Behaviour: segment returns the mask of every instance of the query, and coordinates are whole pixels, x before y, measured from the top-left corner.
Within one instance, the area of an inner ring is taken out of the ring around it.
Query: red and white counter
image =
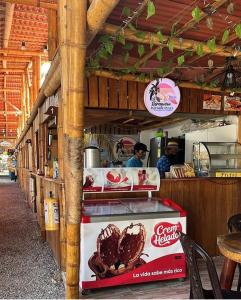
[[[172,279],[186,277],[185,257],[176,231],[186,232],[186,212],[170,199],[163,199],[151,198],[149,192],[149,197],[117,199],[87,200],[83,201],[83,210],[81,228],[81,252],[80,285],[82,289],[89,289],[151,281]],[[129,190],[148,191],[159,190],[160,178],[156,168],[132,168],[130,169],[92,169],[95,175],[91,175],[91,169],[85,170],[85,177],[88,182],[88,176],[93,176],[90,181],[95,177],[103,183],[98,191],[118,191],[128,185]],[[90,192],[91,185],[87,184],[84,189],[85,192]],[[118,188],[117,181],[123,182]],[[97,190],[93,183],[92,188]]]

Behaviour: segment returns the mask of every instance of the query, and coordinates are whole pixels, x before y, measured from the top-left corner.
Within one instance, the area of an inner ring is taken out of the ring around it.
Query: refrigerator
[[[183,164],[185,161],[185,139],[183,138],[171,138],[159,137],[155,137],[150,140],[150,150],[147,164],[148,164],[149,167],[156,167],[157,163],[157,162],[161,156],[165,153],[165,148],[167,145],[169,141],[174,141],[178,143],[180,149],[177,154],[173,160],[172,164]]]
[[[83,201],[82,209],[81,232],[81,247],[80,286],[83,290],[122,285],[154,281],[182,278],[186,277],[186,270],[185,257],[177,233],[181,231],[186,233],[186,212],[178,205],[170,199],[153,198],[149,196],[145,196],[137,198],[126,198],[91,200],[87,200]]]

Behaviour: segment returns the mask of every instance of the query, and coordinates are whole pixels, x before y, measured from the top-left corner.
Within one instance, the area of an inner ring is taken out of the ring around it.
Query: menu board
[[[157,168],[89,168],[84,170],[84,177],[83,192],[102,192],[125,191],[158,191],[160,186],[160,177]]]

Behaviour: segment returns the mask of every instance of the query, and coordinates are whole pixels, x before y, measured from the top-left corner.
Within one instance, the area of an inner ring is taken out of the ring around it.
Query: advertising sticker
[[[132,175],[130,169],[124,168],[117,168],[109,169],[109,168],[103,170],[104,174],[104,192],[107,191],[130,191],[132,187]]]
[[[160,182],[159,172],[158,172],[157,168],[134,168],[136,169],[132,169],[133,183],[133,191],[148,191],[159,190]]]
[[[103,181],[103,176],[100,176],[100,171],[98,171],[102,169],[96,168],[91,168],[87,169],[84,169],[84,171],[83,190],[86,192],[100,192],[102,191]]]
[[[235,96],[236,97],[224,96],[224,110],[227,111],[241,111],[241,97]]]
[[[174,217],[176,218],[153,219],[149,219],[129,221],[117,221],[115,224],[107,222],[90,223],[82,224],[81,229],[81,255],[80,282],[82,288],[95,288],[149,281],[160,280],[185,277],[186,271],[185,258],[178,236],[178,231],[186,232],[186,217]]]

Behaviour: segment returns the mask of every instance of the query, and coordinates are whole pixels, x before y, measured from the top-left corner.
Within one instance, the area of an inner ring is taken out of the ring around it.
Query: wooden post
[[[53,10],[49,10],[48,13],[48,55],[49,61],[52,61],[54,57],[57,47],[57,43],[58,39],[57,34],[57,12]]]
[[[62,93],[64,104],[66,103],[64,114],[65,116],[67,111],[67,120],[65,117],[66,124],[64,124],[65,142],[65,146],[68,151],[65,150],[65,154],[68,155],[68,166],[65,162],[65,178],[69,179],[65,181],[66,193],[67,225],[67,247],[66,270],[66,298],[71,299],[79,299],[79,278],[80,256],[80,221],[81,215],[80,206],[80,202],[82,198],[82,174],[83,164],[82,160],[83,152],[84,106],[84,76],[86,52],[86,24],[87,0],[59,0],[59,14],[60,18],[59,22],[61,39],[60,48],[62,70],[61,83]],[[64,72],[65,68],[69,68],[69,72]]]
[[[33,103],[36,101],[39,91],[40,87],[40,58],[41,57],[37,56],[33,58],[33,64],[32,62],[33,72]]]

